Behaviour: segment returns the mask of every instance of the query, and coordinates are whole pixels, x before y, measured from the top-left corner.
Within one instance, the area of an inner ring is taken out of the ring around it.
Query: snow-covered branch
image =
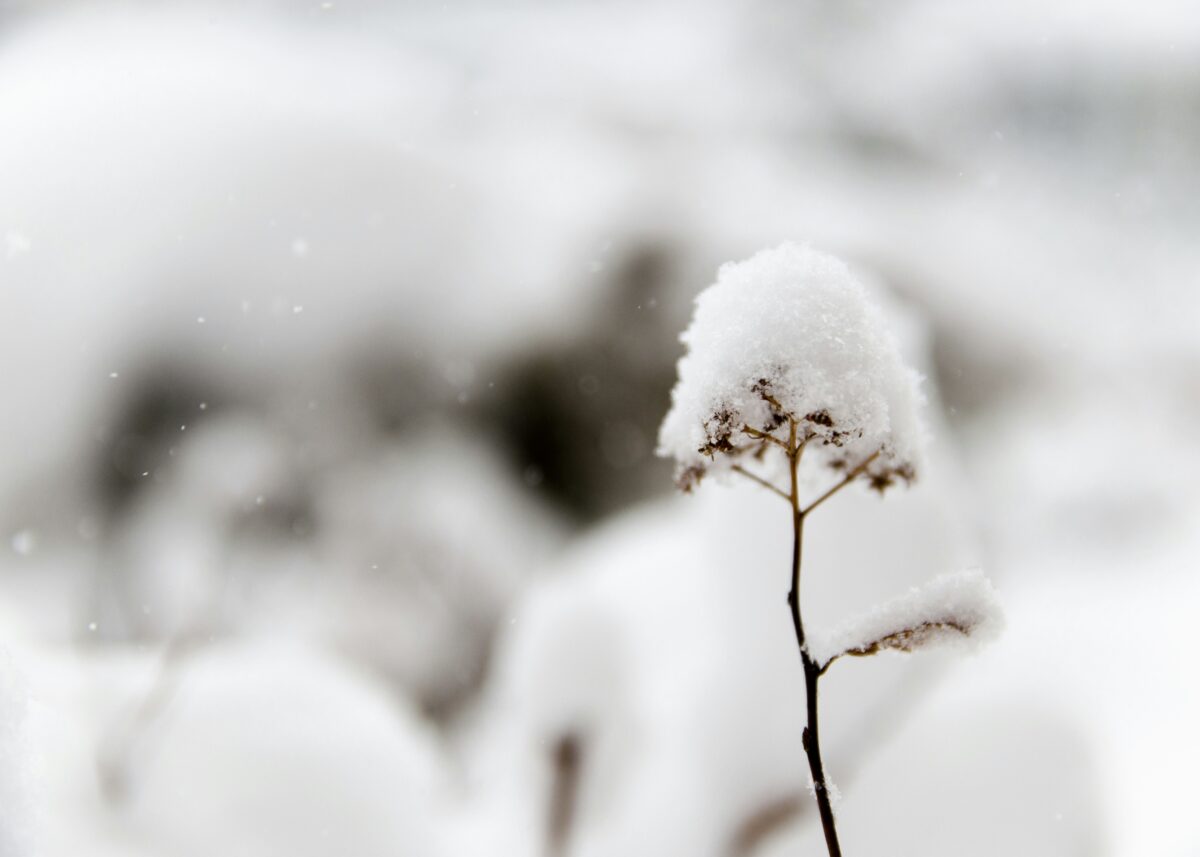
[[[808,637],[807,644],[810,655],[825,670],[835,660],[844,656],[869,656],[885,650],[907,652],[938,645],[954,645],[974,648],[997,635],[1003,626],[1002,613],[992,584],[979,570],[971,570],[941,575],[927,584],[885,603],[829,632],[814,630]]]

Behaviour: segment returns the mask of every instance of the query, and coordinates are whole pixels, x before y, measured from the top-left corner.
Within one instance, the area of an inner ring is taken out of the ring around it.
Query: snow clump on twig
[[[786,443],[794,422],[801,441],[809,437],[828,465],[846,471],[875,456],[861,474],[881,491],[898,477],[911,481],[920,463],[923,430],[917,416],[920,375],[903,364],[896,341],[866,289],[840,260],[802,245],[787,243],[720,268],[717,281],[698,296],[693,320],[681,338],[688,352],[680,359],[671,408],[660,429],[658,454],[676,459],[678,484],[686,491],[709,469],[727,469],[741,453],[755,453],[771,442]]]
[[[907,652],[939,645],[974,649],[997,636],[1003,627],[1003,614],[993,586],[979,570],[968,570],[942,575],[922,586],[883,604],[829,632],[811,631],[806,643],[810,656],[823,667],[842,656],[867,656],[886,650]]]

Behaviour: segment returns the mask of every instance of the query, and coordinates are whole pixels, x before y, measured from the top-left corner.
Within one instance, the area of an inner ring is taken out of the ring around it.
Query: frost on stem
[[[741,262],[722,265],[716,282],[698,296],[693,320],[681,338],[688,350],[680,362],[670,410],[660,429],[658,454],[676,459],[678,487],[689,491],[709,470],[730,470],[741,457],[759,457],[772,445],[786,445],[792,420],[802,431],[801,437],[830,467],[849,471],[874,454],[875,458],[858,474],[881,492],[899,479],[912,480],[920,464],[922,430],[917,415],[920,376],[902,364],[897,343],[886,327],[881,311],[841,261],[804,246],[787,243]]]
[[[808,634],[807,645],[811,658],[825,669],[840,656],[868,656],[886,650],[911,652],[918,648],[937,646],[974,648],[995,637],[1003,627],[1002,613],[993,586],[980,571],[972,570],[943,575],[904,595],[885,603],[829,632],[813,631]]]
[[[829,779],[827,774],[823,787],[817,785],[810,775],[807,787],[808,794],[815,798],[818,792],[823,788],[828,794],[831,805],[836,806],[841,800],[842,796],[840,788],[833,782]]]

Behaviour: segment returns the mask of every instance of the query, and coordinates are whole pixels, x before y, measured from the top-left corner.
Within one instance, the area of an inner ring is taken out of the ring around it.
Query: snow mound
[[[13,857],[26,853],[29,808],[27,799],[25,718],[26,696],[22,681],[4,649],[0,647],[0,857]]]
[[[676,459],[683,488],[704,470],[729,468],[734,455],[759,446],[766,435],[787,443],[791,418],[828,464],[853,467],[878,452],[866,474],[871,477],[914,476],[919,464],[923,433],[917,414],[920,376],[902,363],[897,342],[867,290],[840,260],[805,246],[787,243],[740,262],[722,265],[716,282],[698,296],[692,322],[681,338],[688,350],[678,363],[678,381],[672,393],[672,406],[660,429],[658,454]]]

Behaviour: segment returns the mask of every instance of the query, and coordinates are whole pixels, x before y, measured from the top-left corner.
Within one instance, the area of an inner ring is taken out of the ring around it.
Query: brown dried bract
[[[706,442],[698,451],[702,454],[711,457],[719,452],[731,452],[735,449],[731,439],[734,429],[734,413],[727,408],[722,408],[714,413],[705,423],[704,427]]]
[[[774,394],[773,384],[768,378],[759,378],[751,387],[751,391],[757,394],[769,407],[771,418],[771,424],[767,430],[770,431],[783,425],[792,417],[782,406]]]
[[[906,652],[912,652],[930,639],[937,630],[953,630],[965,636],[970,636],[972,627],[958,620],[948,619],[939,621],[927,621],[910,628],[904,628],[890,633],[864,646],[848,650],[842,654],[855,657],[866,657],[884,650],[892,650]]]
[[[831,428],[834,426],[834,422],[827,411],[823,410],[811,413],[804,416],[803,420],[812,424],[824,427]]]
[[[697,465],[693,465],[679,470],[675,476],[675,482],[677,489],[685,493],[689,493],[696,488],[707,471],[704,467]]]

